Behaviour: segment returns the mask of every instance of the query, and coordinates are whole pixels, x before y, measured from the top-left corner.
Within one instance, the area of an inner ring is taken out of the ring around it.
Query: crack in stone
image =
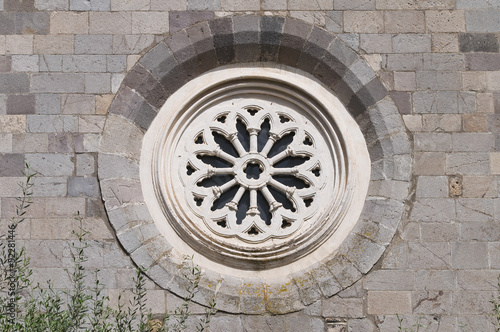
[[[442,295],[443,295],[443,291],[439,291],[437,295],[435,297],[429,298],[428,297],[427,298],[420,299],[417,303],[413,308],[413,310],[414,310],[420,306],[423,302],[427,301],[432,302],[436,302],[437,299]],[[425,292],[427,293],[427,297],[429,295],[429,292]]]
[[[478,210],[474,208],[468,206],[459,201],[458,202],[459,204],[465,208],[474,212],[490,217],[492,217],[492,215],[487,213],[483,211]]]
[[[422,244],[420,244],[421,246],[422,247],[432,254],[434,256],[439,260],[443,262],[446,266],[449,266],[449,262],[448,264],[444,259],[440,257],[435,253],[428,248]]]

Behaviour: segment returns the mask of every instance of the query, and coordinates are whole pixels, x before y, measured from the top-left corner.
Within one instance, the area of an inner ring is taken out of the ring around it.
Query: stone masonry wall
[[[398,331],[397,314],[404,319],[404,326],[409,327],[419,320],[430,331],[493,331],[491,298],[496,295],[500,264],[500,204],[499,191],[500,167],[500,0],[488,0],[127,0],[0,0],[0,220],[3,233],[14,208],[25,163],[39,173],[35,180],[33,204],[28,211],[28,220],[19,226],[20,245],[24,245],[31,257],[35,283],[51,279],[57,289],[69,288],[70,284],[67,268],[71,267],[69,243],[78,224],[72,217],[77,210],[84,218],[84,227],[90,231],[89,268],[98,268],[113,304],[120,292],[132,286],[133,263],[118,243],[103,207],[97,173],[97,154],[109,107],[128,72],[143,55],[167,36],[205,20],[240,14],[270,15],[297,18],[333,33],[366,60],[389,91],[406,125],[412,144],[413,169],[411,198],[406,207],[407,213],[386,252],[374,268],[351,287],[330,298],[324,298],[295,313],[278,316],[217,314],[211,325],[212,331],[339,331],[342,325],[350,331]],[[181,299],[148,281],[150,304],[155,314],[174,309]],[[193,306],[193,313],[203,313],[202,306]]]

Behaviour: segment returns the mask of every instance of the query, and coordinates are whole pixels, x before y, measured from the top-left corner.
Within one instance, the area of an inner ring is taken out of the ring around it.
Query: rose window
[[[224,237],[234,237],[249,243],[257,243],[274,238],[285,238],[297,231],[314,223],[311,218],[318,209],[319,197],[328,195],[327,181],[334,175],[333,160],[321,152],[328,148],[321,135],[304,115],[299,114],[290,102],[271,96],[248,94],[218,102],[202,114],[192,129],[183,149],[187,152],[182,162],[185,168],[180,170],[186,197],[193,197],[188,202],[192,210],[202,218],[211,231]]]
[[[365,142],[358,126],[339,101],[317,82],[307,77],[281,68],[251,67],[228,67],[204,74],[188,83],[169,98],[146,133],[141,158],[141,180],[149,209],[159,230],[178,252],[202,257],[198,263],[203,267],[215,263],[239,271],[276,271],[281,267],[301,266],[331,254],[347,236],[359,216],[368,187],[370,164]]]

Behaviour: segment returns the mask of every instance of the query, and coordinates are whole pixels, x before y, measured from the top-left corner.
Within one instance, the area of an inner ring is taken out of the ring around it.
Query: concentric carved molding
[[[371,175],[368,192],[361,214],[345,239],[326,255],[310,266],[290,270],[291,274],[279,281],[268,281],[255,275],[233,273],[234,267],[228,267],[216,262],[214,267],[205,271],[200,294],[195,300],[202,304],[206,303],[217,289],[219,309],[236,313],[284,313],[298,310],[322,297],[328,297],[351,285],[368,272],[383,253],[403,216],[411,171],[410,146],[405,128],[396,107],[376,75],[362,59],[335,36],[319,28],[292,18],[248,16],[233,16],[198,23],[167,38],[142,56],[139,62],[127,75],[110,108],[99,151],[98,165],[101,190],[110,221],[121,244],[136,263],[149,269],[148,274],[159,286],[183,296],[183,279],[178,268],[180,247],[171,243],[153,220],[142,193],[138,164],[143,150],[141,143],[145,133],[167,99],[188,82],[203,73],[223,65],[265,62],[274,67],[284,64],[314,78],[335,95],[356,120],[365,138],[371,158]],[[251,153],[249,148],[246,158],[270,170],[264,160]],[[186,159],[180,159],[178,172],[180,181],[182,172],[187,171]],[[199,128],[200,132],[213,132],[208,121]],[[183,185],[174,189],[185,194],[194,191]],[[226,237],[247,243],[239,233]],[[231,175],[247,171],[243,165]],[[193,199],[194,205],[187,210],[193,213],[198,207]],[[266,108],[253,101],[248,106],[261,106],[264,113]],[[191,156],[198,153],[185,147]],[[279,237],[273,232],[267,240]],[[252,115],[245,115],[241,121],[250,119]],[[313,142],[317,134],[309,133]],[[223,126],[219,125],[215,131],[221,132]]]
[[[226,275],[255,277],[265,280],[286,278],[289,274],[326,257],[341,244],[359,217],[367,191],[370,171],[370,161],[362,133],[340,102],[323,87],[304,74],[283,66],[242,65],[225,67],[197,77],[180,89],[167,101],[145,136],[141,161],[141,179],[149,208],[161,232],[177,249],[186,244],[194,251],[183,248],[189,255],[202,255],[214,262],[240,271],[226,271]],[[211,269],[213,264],[206,260],[199,260],[200,267]],[[273,268],[272,273],[261,272]]]

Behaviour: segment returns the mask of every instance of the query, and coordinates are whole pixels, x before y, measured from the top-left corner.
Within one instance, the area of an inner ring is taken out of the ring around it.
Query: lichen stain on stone
[[[290,284],[290,282],[287,283],[282,285],[281,286],[279,292],[280,293],[287,292],[288,290],[287,286],[288,288]]]
[[[295,279],[296,283],[301,287],[304,287],[304,283],[306,280],[307,279],[302,279],[302,278],[300,279]]]

